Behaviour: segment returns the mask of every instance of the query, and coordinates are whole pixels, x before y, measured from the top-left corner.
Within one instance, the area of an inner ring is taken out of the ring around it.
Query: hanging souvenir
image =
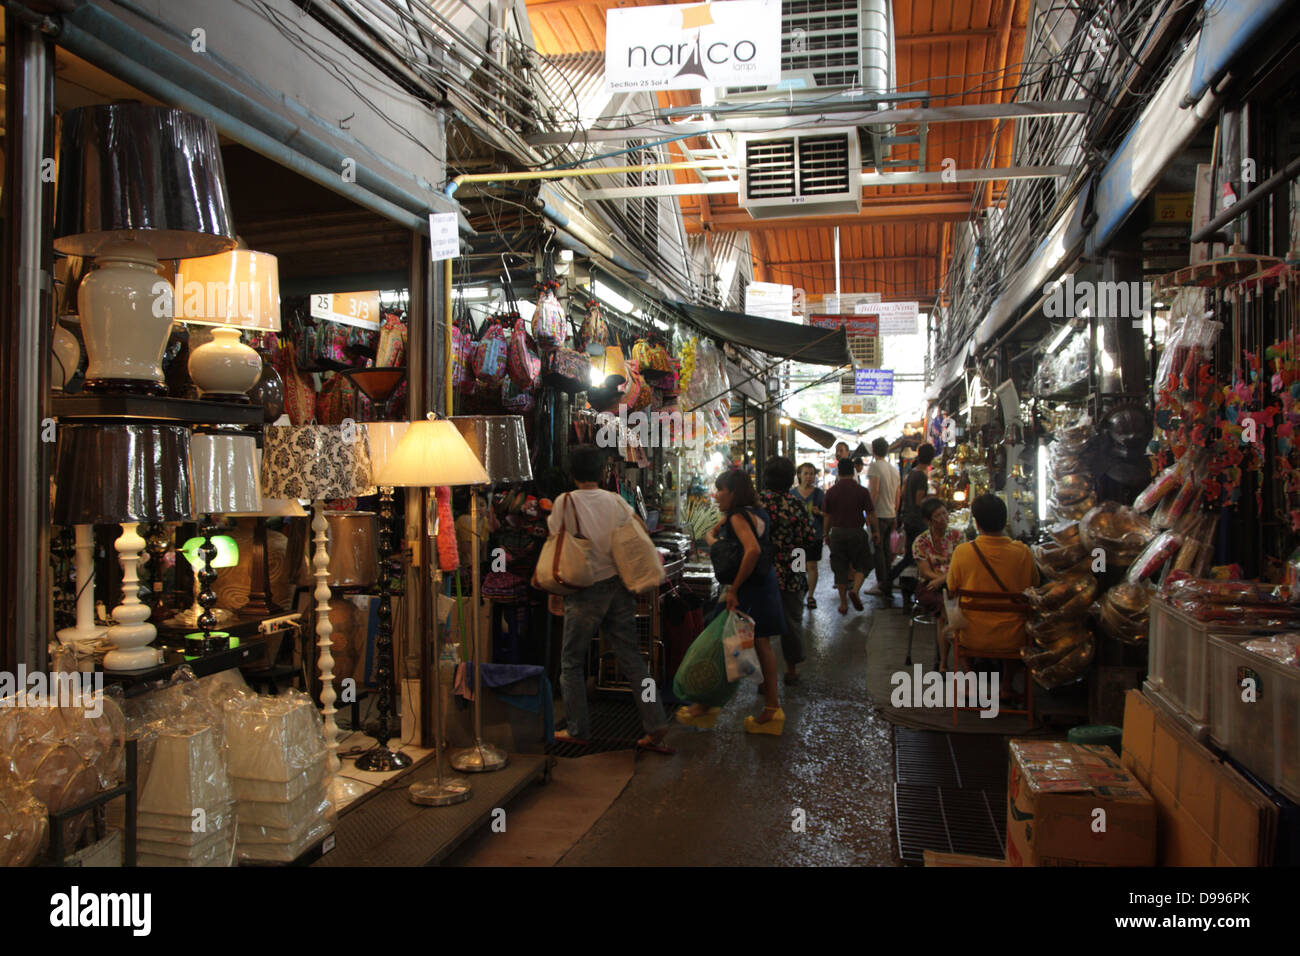
[[[508,346],[504,330],[498,317],[494,316],[488,323],[483,334],[478,343],[478,348],[474,358],[474,369],[476,377],[480,382],[491,385],[499,384],[506,374]]]
[[[510,380],[518,389],[527,390],[536,386],[541,367],[541,362],[534,350],[528,335],[526,324],[520,317],[515,323],[510,337],[507,360],[507,369]]]
[[[602,348],[609,344],[609,330],[597,300],[591,299],[585,303],[586,315],[581,326],[578,337],[578,346],[579,350],[590,352],[593,346]]]

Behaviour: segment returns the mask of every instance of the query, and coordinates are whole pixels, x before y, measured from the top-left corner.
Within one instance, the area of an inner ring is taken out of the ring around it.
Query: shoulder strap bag
[[[595,583],[590,560],[592,545],[590,541],[582,537],[578,516],[570,494],[561,495],[563,506],[561,526],[559,531],[548,536],[540,554],[534,576],[534,586],[553,594],[566,595],[590,586]],[[573,512],[575,535],[567,534],[567,518],[570,508]]]

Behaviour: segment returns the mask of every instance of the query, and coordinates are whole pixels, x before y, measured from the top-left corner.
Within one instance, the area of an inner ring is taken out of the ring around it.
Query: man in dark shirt
[[[835,585],[840,594],[839,613],[847,614],[847,601],[851,600],[856,610],[863,610],[859,591],[872,564],[867,528],[879,547],[879,541],[874,509],[869,491],[856,481],[854,463],[845,457],[837,463],[838,480],[826,493],[824,506],[826,535],[830,548],[830,560],[835,579]]]
[[[919,447],[914,465],[908,472],[904,480],[901,495],[900,517],[906,537],[906,543],[902,560],[892,570],[889,575],[891,582],[913,563],[912,546],[916,538],[927,530],[928,524],[921,514],[920,504],[929,494],[929,472],[936,453],[934,445],[924,444]],[[911,601],[909,594],[905,606]]]

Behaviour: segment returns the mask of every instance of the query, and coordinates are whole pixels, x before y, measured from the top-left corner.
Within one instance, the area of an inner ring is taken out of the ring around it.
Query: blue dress
[[[775,569],[768,559],[765,573],[753,572],[737,591],[738,609],[755,620],[755,637],[777,638],[786,630],[778,582]],[[769,556],[772,552],[769,536],[771,520],[762,508],[747,508],[750,518],[762,519],[763,533],[757,536],[760,547]],[[732,537],[734,533],[728,520],[720,533],[720,537]]]

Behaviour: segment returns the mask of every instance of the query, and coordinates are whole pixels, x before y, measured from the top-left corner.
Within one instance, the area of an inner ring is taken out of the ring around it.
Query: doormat
[[[567,743],[553,743],[545,749],[548,754],[561,758],[578,758],[594,754],[635,749],[636,741],[644,735],[639,713],[631,696],[625,694],[617,696],[603,696],[589,702],[590,744],[583,746]]]
[[[895,727],[895,815],[900,859],[906,863],[922,865],[924,850],[1002,858],[1005,854],[1007,739],[999,735],[954,734]]]

